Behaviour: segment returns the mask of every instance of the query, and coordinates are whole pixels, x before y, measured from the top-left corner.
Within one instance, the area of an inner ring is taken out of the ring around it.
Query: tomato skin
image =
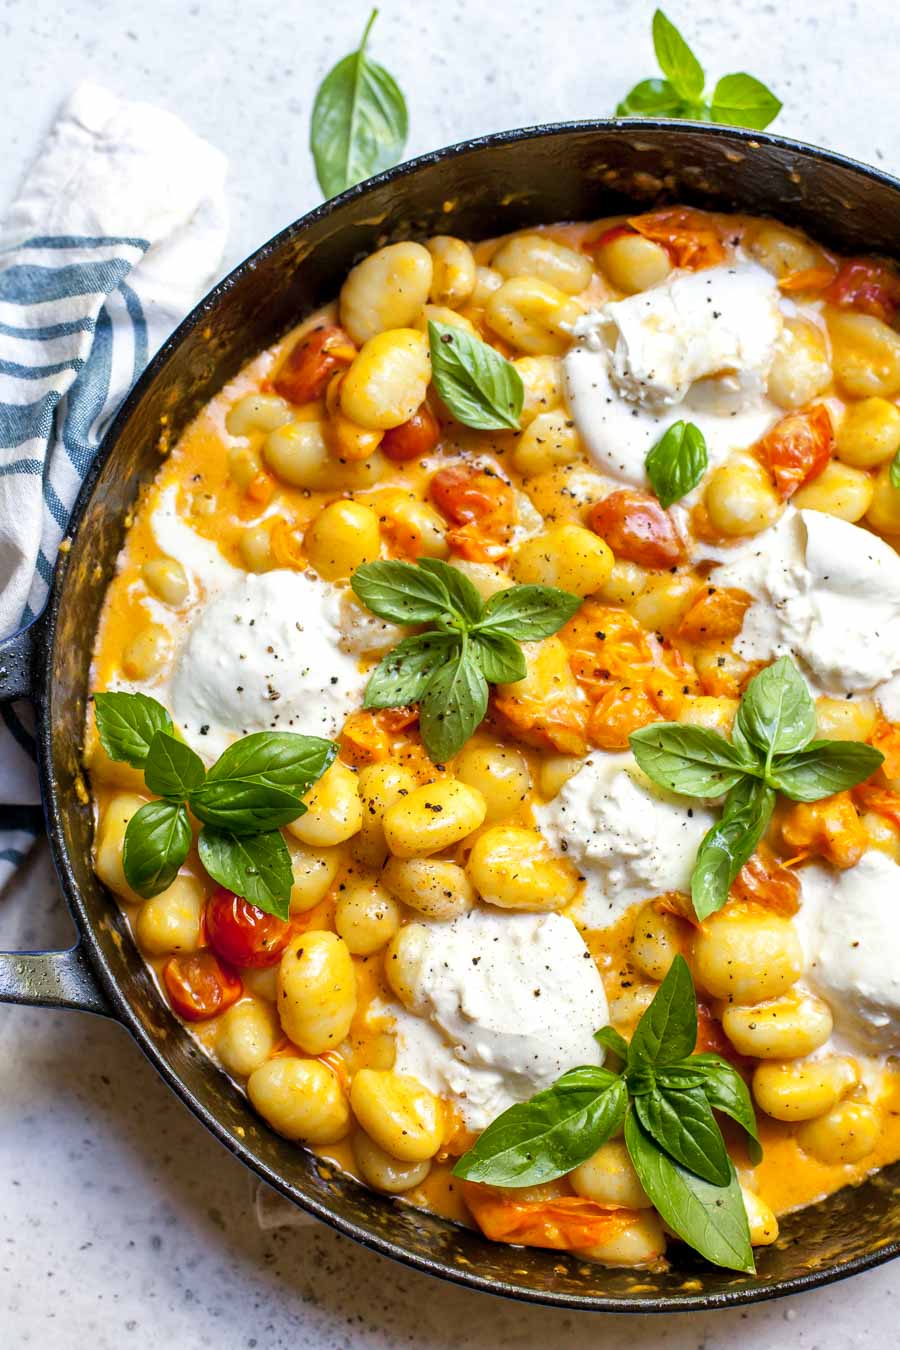
[[[221,886],[208,900],[206,908],[206,925],[210,945],[218,956],[231,965],[242,967],[264,968],[277,963],[290,935],[290,928],[287,922],[265,912]]]
[[[516,1193],[466,1181],[463,1185],[464,1200],[482,1231],[490,1240],[558,1250],[567,1250],[595,1246],[611,1240],[640,1217],[637,1211],[622,1208],[617,1209],[574,1195],[549,1195],[544,1199],[526,1199]]]
[[[721,262],[725,256],[725,251],[716,226],[709,216],[702,212],[690,208],[674,207],[630,218],[628,224],[644,237],[660,244],[666,249],[674,267],[692,270],[704,269]]]
[[[788,499],[805,483],[816,477],[828,463],[833,449],[834,433],[829,411],[824,404],[818,404],[806,411],[789,414],[778,422],[759,443],[758,456],[772,474],[779,493],[784,500]]]
[[[888,324],[892,323],[900,303],[900,276],[887,266],[872,260],[846,261],[823,294],[827,301],[839,307],[854,309],[881,319]]]
[[[748,593],[737,588],[718,588],[707,585],[692,604],[679,625],[678,636],[687,640],[697,642],[719,641],[734,637],[741,631],[746,610],[752,604],[752,598]]]
[[[184,1020],[190,1022],[206,1020],[223,1012],[241,997],[243,987],[240,977],[223,967],[213,953],[205,950],[193,954],[171,957],[163,967],[162,980],[174,1012]]]
[[[440,440],[440,424],[426,402],[422,404],[410,419],[398,426],[387,431],[381,442],[380,449],[387,458],[395,462],[402,462],[420,459],[433,451]]]
[[[355,356],[355,347],[346,333],[338,325],[321,324],[302,336],[291,350],[272,382],[275,391],[290,402],[299,405],[314,401],[322,396],[333,374],[347,366]]]
[[[455,527],[448,531],[447,540],[452,551],[471,561],[496,561],[506,555],[515,519],[515,498],[512,486],[495,472],[464,463],[456,463],[443,468],[433,475],[429,485],[429,492],[433,502]]]
[[[618,558],[659,570],[677,565],[684,557],[684,549],[671,518],[656,499],[648,493],[630,489],[620,489],[591,506],[588,518],[589,528],[604,540]]]

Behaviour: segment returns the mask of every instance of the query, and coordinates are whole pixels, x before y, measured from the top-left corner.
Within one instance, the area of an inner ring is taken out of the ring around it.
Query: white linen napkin
[[[58,545],[80,485],[100,441],[123,398],[159,345],[208,287],[222,262],[227,226],[224,189],[227,164],[224,156],[171,114],[149,104],[121,99],[95,84],[79,85],[63,108],[0,229],[0,636],[8,635],[39,613],[46,599]],[[28,709],[3,708],[0,729],[0,890],[24,857],[41,827]]]

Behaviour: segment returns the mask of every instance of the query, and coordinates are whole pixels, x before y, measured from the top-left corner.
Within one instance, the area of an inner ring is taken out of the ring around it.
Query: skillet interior
[[[428,156],[349,192],[278,236],[227,278],[184,323],[149,368],[112,427],[72,516],[72,548],[59,569],[45,623],[40,748],[53,848],[63,887],[112,1004],[161,1073],[221,1141],[288,1197],[369,1246],[423,1269],[474,1286],[546,1303],[621,1311],[658,1311],[750,1301],[840,1277],[900,1254],[900,1163],[864,1185],[785,1220],[778,1245],[759,1250],[757,1280],[710,1268],[687,1253],[665,1274],[608,1270],[550,1252],[504,1248],[430,1215],[419,1214],[320,1167],[312,1156],[276,1137],[250,1110],[242,1094],[205,1057],[159,998],[118,909],[90,870],[90,811],[78,801],[79,755],[92,641],[105,588],[125,532],[125,516],[139,488],[158,469],[161,437],[177,438],[187,421],[249,357],[334,294],[351,263],[387,241],[439,232],[481,238],[542,221],[590,218],[668,199],[776,216],[843,250],[895,252],[900,214],[900,183],[848,161],[764,135],[703,126],[644,122],[575,124],[510,133]]]

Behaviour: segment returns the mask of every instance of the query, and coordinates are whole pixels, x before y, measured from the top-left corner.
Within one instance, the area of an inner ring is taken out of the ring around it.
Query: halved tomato
[[[278,961],[290,935],[290,927],[287,922],[262,910],[222,886],[209,899],[206,906],[206,926],[210,945],[219,957],[233,966],[261,968],[273,965]]]
[[[830,414],[825,404],[818,404],[805,411],[792,413],[781,419],[767,434],[758,445],[758,456],[771,472],[780,495],[785,499],[791,497],[801,486],[821,473],[829,461],[833,449],[834,433]]]
[[[174,1011],[186,1021],[206,1020],[223,1012],[241,996],[243,984],[235,972],[225,969],[211,951],[201,951],[190,955],[172,956],[163,968],[162,981]]]

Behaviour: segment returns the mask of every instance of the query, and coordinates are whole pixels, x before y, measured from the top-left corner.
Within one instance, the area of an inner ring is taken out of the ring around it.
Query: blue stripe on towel
[[[26,264],[13,265],[0,273],[0,301],[23,305],[39,303],[89,294],[109,294],[132,268],[132,263],[124,259],[112,259],[103,262],[73,264],[55,268]]]

